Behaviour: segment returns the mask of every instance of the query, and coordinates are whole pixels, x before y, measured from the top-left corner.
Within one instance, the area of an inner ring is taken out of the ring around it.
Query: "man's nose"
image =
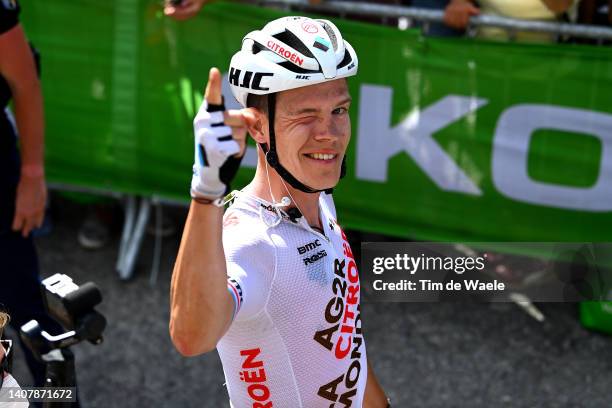
[[[314,130],[314,136],[315,140],[320,141],[328,141],[337,139],[341,137],[342,133],[338,126],[334,122],[331,118],[322,117],[318,119],[318,120]]]

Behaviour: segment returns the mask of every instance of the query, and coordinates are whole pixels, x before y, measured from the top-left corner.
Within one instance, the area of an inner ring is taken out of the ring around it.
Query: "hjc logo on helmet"
[[[274,75],[271,73],[263,73],[257,72],[245,71],[242,79],[242,83],[239,83],[241,73],[241,69],[230,68],[229,82],[233,85],[238,86],[244,88],[249,88],[254,90],[258,90],[265,91],[270,89],[266,87],[261,87],[261,81],[263,77],[270,76],[270,77]]]

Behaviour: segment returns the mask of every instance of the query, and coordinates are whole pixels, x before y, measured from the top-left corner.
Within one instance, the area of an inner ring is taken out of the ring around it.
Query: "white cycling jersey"
[[[241,192],[224,216],[223,242],[228,269],[228,288],[235,298],[236,306],[233,323],[217,345],[222,364],[232,408],[276,408],[361,407],[367,378],[366,348],[361,329],[360,306],[360,285],[357,267],[345,234],[337,223],[331,196],[322,193],[319,202],[323,234],[311,228],[303,216],[294,222],[285,214],[280,218],[270,203]]]

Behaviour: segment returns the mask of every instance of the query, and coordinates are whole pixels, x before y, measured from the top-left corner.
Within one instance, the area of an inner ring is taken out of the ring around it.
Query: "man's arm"
[[[480,14],[480,9],[475,5],[473,0],[451,0],[445,9],[444,14],[444,23],[450,27],[459,30],[463,30],[468,26],[470,17]]]
[[[233,307],[233,300],[227,289],[227,279],[225,259],[222,243],[222,209],[214,205],[204,205],[192,201],[172,276],[170,302],[171,306],[170,325],[170,332],[173,342],[180,353],[186,356],[194,356],[214,349],[218,341],[227,330],[231,322]]]
[[[205,205],[206,197],[220,197],[228,187],[220,180],[230,180],[234,177],[225,165],[228,160],[238,160],[244,153],[246,146],[245,114],[241,111],[222,111],[221,76],[219,69],[213,68],[210,72],[203,103],[194,122],[196,157],[192,182],[192,201],[174,268],[172,277],[170,299],[170,335],[175,346],[183,355],[192,356],[212,350],[231,324],[234,308],[234,301],[227,288],[227,269],[222,240],[222,224],[223,210],[211,203]],[[231,132],[232,140],[225,140],[226,133],[221,137],[214,132]],[[236,158],[228,157],[229,151],[236,152]],[[237,165],[232,167],[234,172],[238,169]]]
[[[363,408],[386,408],[388,405],[388,400],[381,386],[378,381],[370,364],[368,359],[367,366],[368,364],[368,372],[363,404]]]
[[[36,71],[34,59],[21,25],[19,24],[0,36],[0,72],[9,85],[14,103],[16,122],[20,137],[21,175],[17,191],[15,213],[12,226],[14,231],[21,231],[24,237],[28,235],[32,229],[42,224],[47,193],[44,176],[44,122],[42,93]]]

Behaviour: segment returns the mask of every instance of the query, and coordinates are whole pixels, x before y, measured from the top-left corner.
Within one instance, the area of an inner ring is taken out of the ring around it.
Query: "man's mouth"
[[[325,153],[312,153],[308,154],[304,154],[308,157],[315,160],[325,161],[329,161],[334,159],[338,156],[337,154]]]

